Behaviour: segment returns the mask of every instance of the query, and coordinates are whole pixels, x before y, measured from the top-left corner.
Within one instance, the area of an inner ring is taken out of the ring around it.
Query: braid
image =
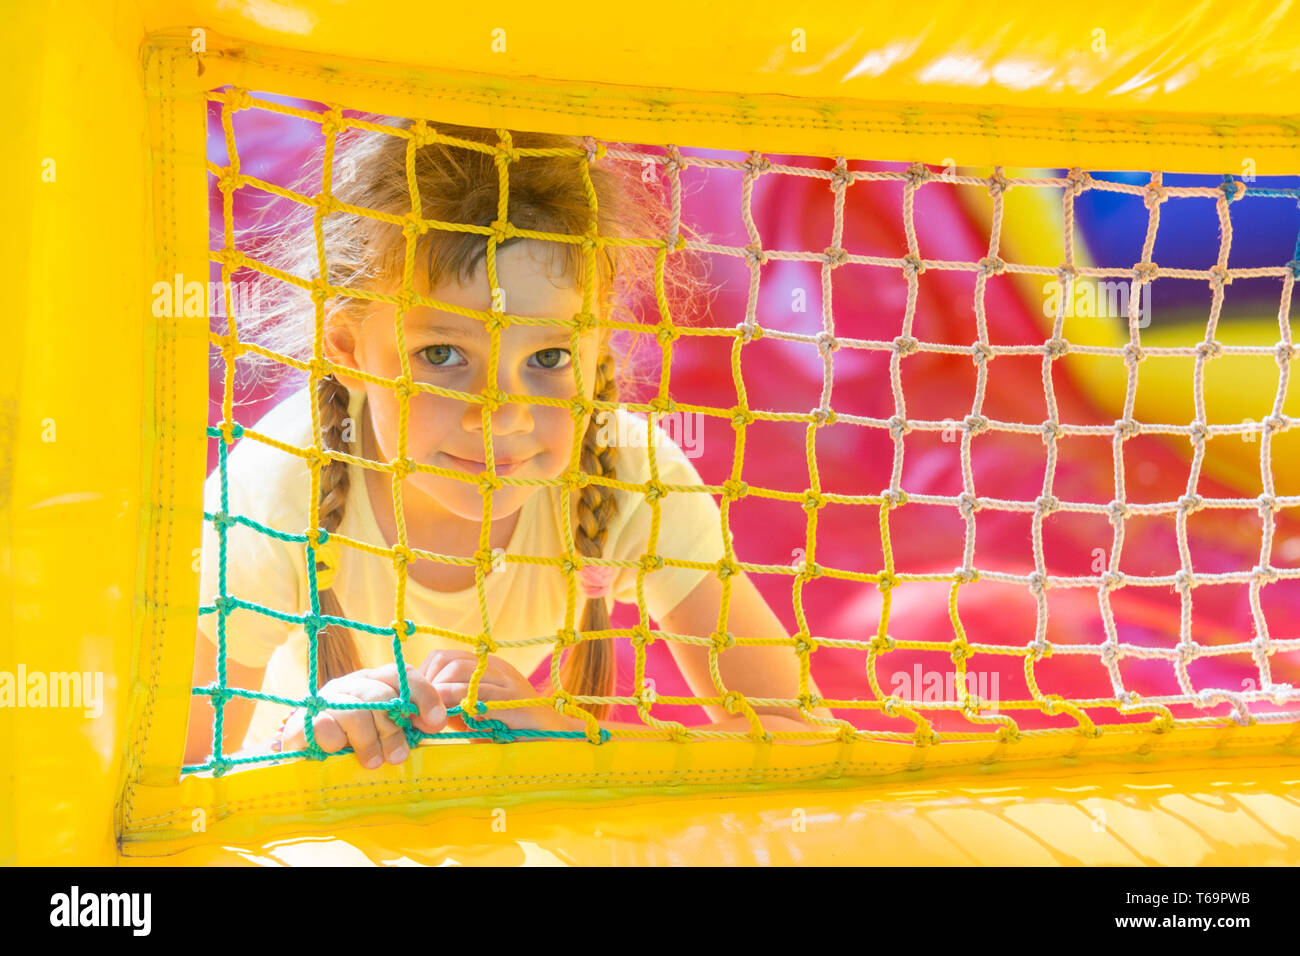
[[[352,631],[334,623],[318,630],[318,684],[360,669],[360,657]],[[349,392],[332,374],[319,381],[316,394],[320,415],[323,448],[346,451],[342,436],[348,414]],[[321,469],[321,499],[319,509],[319,526],[332,534],[342,524],[349,487],[349,468],[346,462],[330,459]],[[341,606],[333,588],[319,592],[319,601],[322,613],[333,617],[344,617]]]
[[[615,656],[612,640],[582,641],[571,653],[561,669],[561,682],[570,692],[581,695],[608,696],[613,693],[615,680]],[[578,553],[585,557],[601,557],[606,537],[607,526],[617,509],[614,488],[593,483],[580,490],[576,517],[575,540]],[[614,452],[600,441],[602,429],[593,413],[584,437],[580,459],[582,470],[589,476],[616,478]],[[606,402],[617,402],[618,390],[613,357],[608,353],[598,362],[594,400]],[[579,630],[584,632],[606,630],[611,624],[605,597],[586,600]],[[609,705],[590,705],[588,709],[598,719],[604,719]]]

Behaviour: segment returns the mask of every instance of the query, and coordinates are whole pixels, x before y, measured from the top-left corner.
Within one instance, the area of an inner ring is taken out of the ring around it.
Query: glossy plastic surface
[[[967,3],[937,2],[899,14],[895,4],[793,10],[774,2],[703,5],[661,17],[636,8],[582,23],[533,2],[450,9],[421,2],[96,2],[14,4],[5,23],[6,62],[18,77],[12,146],[4,152],[7,218],[0,249],[8,266],[6,344],[0,351],[0,587],[0,669],[102,674],[99,715],[72,708],[4,708],[0,719],[0,863],[117,863],[120,836],[154,833],[153,853],[208,841],[184,861],[227,859],[226,832],[256,847],[275,821],[256,813],[214,814],[197,834],[187,816],[250,789],[264,808],[274,805],[280,782],[321,797],[282,826],[301,831],[311,819],[328,841],[373,860],[411,859],[596,860],[611,851],[587,807],[527,808],[527,791],[513,795],[520,819],[497,842],[470,829],[378,828],[383,810],[329,805],[330,787],[365,788],[358,772],[345,766],[281,768],[259,780],[177,780],[193,648],[208,359],[207,319],[152,315],[150,289],[161,277],[207,274],[202,90],[232,84],[399,114],[587,133],[636,142],[688,142],[722,148],[924,161],[1236,172],[1253,159],[1261,176],[1297,172],[1296,12],[1290,4],[1091,3],[1083,17],[1025,4],[979,10]],[[1262,753],[1295,757],[1295,738],[1275,728],[1246,728],[1213,745],[1245,756],[1165,767],[1160,800],[1120,777],[1108,792],[1116,843],[1080,832],[1092,780],[1082,764],[1049,786],[1005,778],[1012,801],[936,782],[925,794],[891,784],[870,789],[678,800],[669,787],[652,803],[600,805],[629,861],[717,862],[719,846],[743,860],[899,861],[1297,862],[1295,774],[1253,771]],[[672,753],[613,748],[598,759],[644,770],[668,760],[702,773],[719,762],[739,769],[726,786],[773,759],[825,763],[812,749],[776,759],[741,741]],[[782,825],[796,806],[808,810],[810,842],[790,843]],[[515,758],[492,752],[485,767],[505,779]],[[389,789],[390,804],[419,790],[419,767],[405,788]],[[961,752],[959,764],[989,755]]]

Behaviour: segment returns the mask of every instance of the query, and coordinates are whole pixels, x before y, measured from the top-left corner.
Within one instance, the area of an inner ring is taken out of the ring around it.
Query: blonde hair
[[[640,165],[606,158],[594,160],[583,138],[530,132],[510,132],[513,148],[576,150],[586,153],[520,157],[508,165],[508,221],[518,228],[570,235],[586,234],[592,217],[581,168],[585,163],[596,197],[598,235],[674,241],[678,234],[698,239],[699,233],[673,221],[657,178],[647,184]],[[416,148],[414,170],[423,219],[488,226],[497,219],[500,175],[492,153],[436,141]],[[412,210],[406,165],[408,138],[389,133],[348,129],[337,136],[332,194],[348,205],[403,216]],[[402,274],[405,242],[401,228],[381,220],[335,211],[321,221],[330,287],[371,288]],[[637,321],[631,308],[654,294],[655,247],[606,245],[597,252],[597,310],[600,317]],[[487,253],[485,235],[434,228],[419,237],[415,259],[432,289],[447,280],[470,282]],[[312,357],[315,320],[300,291],[242,326],[240,336],[304,361]],[[568,653],[559,677],[570,694],[612,696],[616,674],[612,640],[583,640]],[[601,558],[609,522],[617,510],[614,488],[590,482],[576,494],[574,541],[581,556]],[[703,307],[709,291],[695,254],[670,253],[663,279],[674,322],[688,321],[692,310]],[[319,381],[316,392],[324,448],[346,452],[343,433],[348,415],[349,391],[332,375]],[[352,630],[331,624],[319,631],[319,678],[322,683],[362,667]],[[319,275],[316,242],[304,242],[301,229],[292,229],[263,258],[276,268],[313,282]],[[343,520],[349,481],[348,463],[330,458],[321,471],[319,525],[333,533]],[[606,334],[595,377],[594,401],[618,402],[620,378],[634,380],[631,354],[618,355]],[[593,413],[583,437],[579,466],[590,476],[615,478],[615,460]],[[547,243],[561,260],[562,272],[579,289],[585,284],[585,254],[576,243]],[[502,137],[486,128],[428,124],[440,135],[496,146]],[[611,624],[605,598],[586,600],[579,627],[584,632],[607,630]],[[339,296],[327,303],[327,320],[354,310],[355,299]],[[323,614],[345,617],[334,592],[319,593]],[[588,708],[599,720],[607,714],[606,704]],[[498,249],[521,238],[513,236],[497,244]],[[411,129],[411,121],[401,121],[397,128]]]

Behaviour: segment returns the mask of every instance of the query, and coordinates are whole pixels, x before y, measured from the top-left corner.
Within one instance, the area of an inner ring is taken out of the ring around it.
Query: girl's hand
[[[320,711],[312,721],[317,744],[326,752],[335,753],[350,745],[362,765],[368,769],[378,768],[385,760],[399,765],[410,753],[403,730],[383,711],[372,709],[335,709]],[[398,698],[400,693],[396,663],[374,668],[360,670],[329,681],[319,691],[320,697],[341,702],[379,702]],[[440,732],[447,723],[446,707],[435,689],[422,673],[407,665],[406,674],[411,700],[419,710],[410,717],[415,727],[429,734]],[[280,751],[293,751],[306,748],[304,724],[306,710],[300,707],[290,717],[279,736]]]
[[[419,669],[436,691],[447,707],[459,705],[467,694],[469,682],[479,662],[478,654],[462,650],[436,650],[429,655]],[[519,671],[499,657],[488,655],[485,671],[478,685],[477,698],[484,701],[533,699],[542,696]],[[471,715],[500,721],[513,730],[582,730],[581,722],[560,714],[550,706],[503,710],[492,710],[480,715]]]

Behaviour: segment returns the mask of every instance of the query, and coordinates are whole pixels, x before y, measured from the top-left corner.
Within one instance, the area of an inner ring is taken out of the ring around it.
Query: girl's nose
[[[503,402],[491,415],[491,430],[494,437],[499,438],[530,433],[534,426],[531,405],[517,402]],[[481,432],[483,427],[483,407],[482,403],[466,402],[462,420],[462,427],[471,432]],[[503,394],[521,394],[520,390],[512,388],[509,382],[499,376],[497,386]],[[481,393],[487,386],[486,379],[478,383],[477,391]]]

